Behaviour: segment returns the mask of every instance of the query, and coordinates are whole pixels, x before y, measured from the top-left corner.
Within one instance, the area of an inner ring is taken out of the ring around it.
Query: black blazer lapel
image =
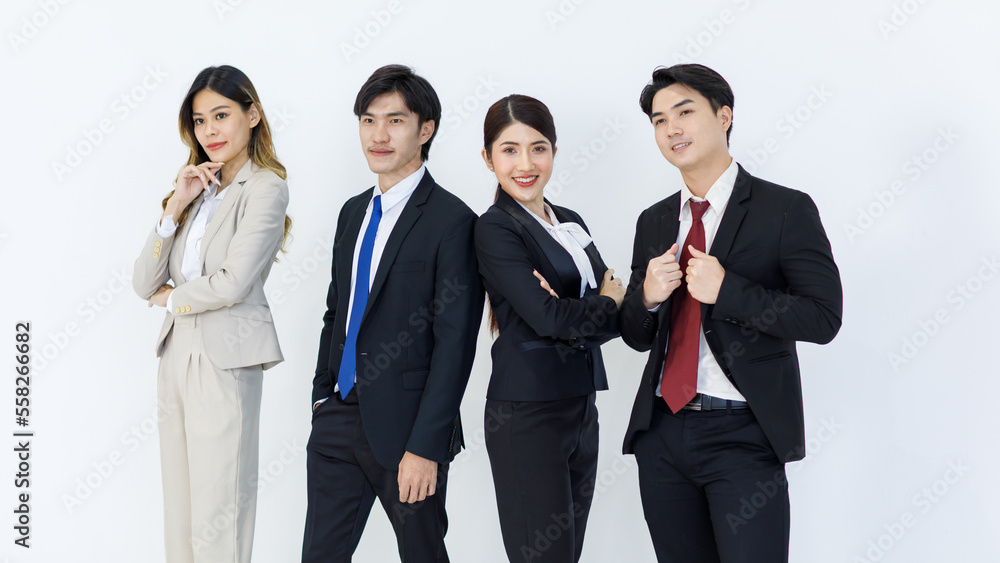
[[[740,226],[747,212],[744,202],[750,197],[750,189],[752,177],[739,165],[739,171],[735,184],[724,214],[720,221],[713,243],[708,253],[718,259],[720,263],[724,266]],[[702,304],[701,308],[703,321],[711,317],[710,305]]]
[[[594,272],[598,287],[595,289],[599,291],[604,272],[608,269],[606,264],[596,248],[596,244],[592,241],[584,250],[588,257]],[[561,223],[570,222],[576,222],[590,235],[589,230],[582,223],[577,221],[576,217],[570,216],[562,212],[562,208],[550,205],[557,218]],[[593,290],[588,287],[585,294],[590,294]]]
[[[743,202],[750,197],[750,189],[752,177],[739,165],[739,172],[731,195],[724,214],[720,221],[719,226],[713,241],[709,254],[716,257],[724,265],[743,219],[747,211]]]
[[[657,240],[660,244],[659,248],[650,248],[651,252],[649,258],[660,255],[667,251],[677,240],[679,227],[680,191],[667,198],[664,211],[659,220],[659,231]],[[658,311],[658,320],[660,326],[669,327],[671,303],[672,301],[669,297],[665,303]],[[678,260],[680,255],[678,250]]]
[[[422,179],[410,197],[395,224],[383,250],[375,276],[373,280],[362,322],[363,323],[378,296],[396,257],[407,235],[422,213],[421,207],[427,200],[433,188],[436,184],[429,172],[425,170]]]
[[[592,267],[594,271],[597,288],[592,289],[588,286],[585,290],[585,295],[599,292],[603,279],[604,274],[608,268],[597,250],[595,242],[592,242],[584,249],[590,261]]]
[[[556,280],[546,279],[560,297],[578,297],[581,280],[576,265],[571,256],[539,223],[537,219],[533,217],[508,194],[501,189],[497,195],[496,205],[507,213],[524,228],[527,233],[531,236],[541,249],[544,256],[558,276]]]

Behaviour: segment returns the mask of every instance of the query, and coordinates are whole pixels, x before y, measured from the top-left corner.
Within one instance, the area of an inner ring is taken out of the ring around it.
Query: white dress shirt
[[[387,191],[383,193],[378,186],[373,188],[371,196],[353,253],[350,295],[346,319],[349,319],[353,307],[354,291],[357,280],[358,261],[365,232],[370,222],[372,216],[374,197],[381,194],[381,202],[382,215],[377,230],[373,248],[371,265],[367,282],[370,290],[388,239],[403,209],[422,178],[426,169],[423,165],[417,171],[403,179]]]
[[[593,267],[584,249],[592,243],[592,239],[582,226],[574,222],[568,222],[560,223],[549,205],[544,203],[544,211],[551,221],[551,224],[531,211],[518,201],[517,203],[539,222],[542,226],[571,256],[579,272],[581,279],[581,284],[579,297],[583,297],[587,287],[598,288]]]
[[[207,230],[207,226],[213,217],[224,197],[226,192],[225,188],[219,189],[217,184],[212,183],[209,189],[202,192],[198,208],[193,217],[183,251],[181,273],[185,281],[189,282],[203,275],[203,267],[200,256],[202,240]],[[173,215],[166,215],[156,226],[157,235],[164,238],[174,235],[178,225],[174,222]],[[167,311],[172,311],[172,292],[168,299],[166,307]]]
[[[425,174],[426,167],[422,165],[417,171],[403,179],[387,191],[383,193],[377,184],[373,189],[358,236],[353,254],[352,263],[350,296],[345,318],[349,319],[354,303],[354,289],[357,282],[358,261],[365,232],[370,222],[372,215],[374,199],[376,195],[381,195],[382,216],[378,225],[374,242],[369,278],[367,282],[370,290],[388,239],[406,204]],[[335,382],[334,392],[339,392],[339,383]],[[314,407],[324,402],[325,398],[315,402]]]
[[[738,175],[738,165],[734,159],[728,168],[724,171],[707,192],[705,199],[695,198],[686,185],[681,187],[680,196],[679,227],[676,243],[682,248],[693,223],[690,201],[708,201],[710,205],[702,217],[706,237],[705,244],[709,254],[722,217],[726,209]],[[697,379],[697,392],[724,399],[745,401],[745,399],[726,376],[710,350],[703,331],[699,331],[699,357]],[[656,388],[656,395],[660,396],[659,383]],[[677,256],[679,261],[680,249]]]

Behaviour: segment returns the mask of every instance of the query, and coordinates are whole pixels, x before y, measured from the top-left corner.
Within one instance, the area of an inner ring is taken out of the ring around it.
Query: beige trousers
[[[177,317],[166,341],[159,368],[158,397],[162,411],[159,426],[163,489],[166,559],[168,563],[249,563],[251,559],[257,495],[257,472],[259,452],[259,422],[262,382],[262,366],[225,370],[216,368],[205,355],[199,315]]]

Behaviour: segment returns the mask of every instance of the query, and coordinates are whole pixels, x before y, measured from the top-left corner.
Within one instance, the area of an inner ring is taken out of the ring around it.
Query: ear
[[[247,112],[250,120],[250,127],[253,128],[259,124],[260,120],[260,113],[255,103],[252,103],[250,107]]]
[[[420,144],[422,145],[426,143],[431,137],[435,130],[435,122],[432,120],[427,120],[421,125],[420,138]]]
[[[486,149],[485,148],[481,150],[481,155],[483,159],[490,171],[493,171],[493,165],[488,153]]]
[[[732,110],[729,106],[723,106],[718,111],[717,115],[720,119],[720,123],[722,124],[722,128],[723,132],[727,131],[732,123],[732,119],[733,115]]]
[[[558,147],[554,145],[552,150],[553,156],[553,158],[556,154],[558,150]]]

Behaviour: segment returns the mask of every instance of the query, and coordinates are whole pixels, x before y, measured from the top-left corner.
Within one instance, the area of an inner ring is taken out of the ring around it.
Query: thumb
[[[679,250],[679,246],[676,242],[660,257],[676,256]]]
[[[698,258],[704,258],[709,256],[708,254],[699,250],[692,245],[688,245],[691,253],[693,257]]]
[[[604,275],[604,280],[608,281],[612,279],[614,273],[614,269],[607,269]]]

